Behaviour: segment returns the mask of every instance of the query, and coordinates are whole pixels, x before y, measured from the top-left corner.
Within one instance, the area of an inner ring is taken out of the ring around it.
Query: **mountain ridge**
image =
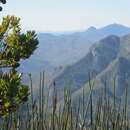
[[[55,79],[56,84],[56,88],[59,93],[63,92],[65,85],[67,86],[66,82],[67,83],[71,78],[74,83],[74,87],[72,91],[72,92],[76,91],[81,88],[84,84],[90,80],[89,78],[90,78],[88,74],[89,74],[90,71],[93,74],[91,78],[94,78],[107,67],[110,63],[112,61],[116,58],[118,54],[118,50],[120,45],[120,38],[117,36],[112,35],[98,42],[92,46],[86,56],[76,63],[71,66],[67,67],[60,76]]]
[[[60,93],[62,92],[65,86],[66,87],[70,85],[66,83],[68,78],[69,81],[71,75],[73,75],[72,80],[74,84],[72,85],[71,89],[72,95],[78,94],[82,92],[84,86],[87,86],[89,80],[96,80],[97,85],[94,86],[95,90],[94,91],[99,90],[100,93],[102,89],[103,91],[103,86],[102,81],[104,80],[109,81],[108,84],[108,90],[112,97],[113,81],[116,76],[116,80],[117,94],[120,98],[121,97],[123,93],[123,89],[125,89],[121,87],[125,86],[125,82],[126,80],[125,75],[126,73],[128,77],[130,80],[130,70],[129,72],[130,64],[130,52],[122,49],[127,48],[128,44],[130,47],[130,33],[129,35],[121,37],[116,36],[112,35],[105,38],[101,40],[92,46],[89,51],[87,55],[82,59],[68,68],[65,69],[59,77],[55,79],[57,91]],[[120,54],[120,50],[121,51],[125,51],[125,55]],[[91,73],[91,78],[89,77],[89,73]],[[60,98],[62,97],[61,93],[59,96]]]
[[[87,53],[89,49],[96,41],[100,40],[109,35],[113,35],[112,34],[121,36],[130,33],[130,29],[129,28],[122,25],[113,24],[97,29],[95,27],[91,27],[87,30],[90,30],[90,32],[86,31],[82,32],[76,32],[71,34],[63,35],[62,34],[57,36],[53,35],[55,34],[46,33],[42,33],[38,34],[39,44],[38,48],[35,53],[31,56],[31,58],[27,61],[22,62],[22,67],[21,65],[20,71],[22,68],[22,72],[24,72],[29,73],[35,71],[33,72],[47,71],[63,67],[63,68],[69,65],[71,65],[75,63],[85,56]],[[106,34],[106,32],[107,28],[111,28],[111,27],[115,28],[119,27],[120,28],[125,28],[121,30],[119,29],[115,31],[114,29],[113,33],[108,31]],[[105,34],[104,32],[100,30],[105,30]],[[91,31],[94,30],[96,31]]]

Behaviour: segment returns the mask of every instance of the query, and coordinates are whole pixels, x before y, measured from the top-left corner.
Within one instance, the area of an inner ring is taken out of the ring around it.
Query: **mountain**
[[[104,34],[105,35],[114,34],[112,35],[122,36],[130,33],[129,30],[130,28],[122,25],[120,24],[111,24],[107,26],[100,29],[99,28],[99,32]]]
[[[128,91],[130,90],[130,86],[129,88],[130,82],[130,51],[129,53],[130,45],[130,35],[125,35],[127,36],[120,37],[113,35],[111,35],[101,40],[93,45],[89,50],[86,56],[76,63],[66,68],[55,80],[56,84],[56,88],[58,92],[59,96],[59,98],[62,98],[63,94],[64,88],[70,88],[75,101],[77,100],[76,98],[82,95],[83,89],[85,89],[85,92],[88,93],[89,87],[89,81],[94,82],[94,84],[93,93],[96,100],[97,96],[101,95],[104,90],[104,84],[106,81],[107,92],[108,96],[112,97],[113,95],[113,91],[114,81],[115,83],[116,91],[116,95],[118,98],[122,97],[126,88],[127,85],[128,87]]]
[[[113,93],[114,91],[114,85],[115,83],[116,92],[116,96],[119,100],[122,97],[125,91],[127,85],[130,85],[130,67],[130,60],[129,60],[126,58],[122,57],[118,57],[108,65],[109,66],[105,69],[94,78],[93,77],[91,82],[93,82],[95,83],[93,87],[93,98],[96,99],[104,93],[104,86],[106,82],[106,93],[111,99],[114,95]],[[88,95],[89,91],[89,84],[88,82],[85,84],[79,89],[73,93],[73,97],[82,97],[83,89],[85,90],[86,95]],[[128,87],[128,91],[130,91],[130,87]],[[73,99],[76,100],[76,98]]]
[[[52,70],[66,67],[66,66],[74,64],[86,55],[91,45],[93,45],[95,42],[100,40],[108,36],[109,35],[114,35],[121,36],[130,33],[130,28],[122,25],[116,24],[111,24],[102,28],[96,29],[95,27],[91,27],[86,30],[82,32],[79,32],[62,34],[54,35],[56,34],[42,33],[38,34],[39,44],[38,48],[35,52],[34,55],[32,55],[30,59],[26,61],[21,61],[22,65],[20,69],[23,72],[39,72],[44,70],[49,71],[47,70]]]
[[[87,29],[87,30],[83,32],[79,32],[72,34],[75,35],[80,36],[80,35],[84,36],[88,38],[88,40],[95,42],[100,40],[110,35],[112,35],[121,36],[126,35],[130,33],[130,28],[120,24],[112,24],[108,25],[104,27],[97,29],[94,27],[93,26]]]
[[[70,85],[66,83],[70,83],[70,79],[73,83],[73,85],[72,92],[76,91],[82,87],[86,83],[90,80],[89,73],[92,73],[91,79],[95,77],[96,77],[96,75],[103,71],[111,62],[112,61],[117,58],[118,51],[120,44],[120,38],[116,36],[113,35],[106,38],[93,45],[90,49],[87,55],[82,59],[76,63],[71,66],[67,67],[60,76],[55,79],[57,91],[61,93],[62,92],[63,92],[65,86]]]

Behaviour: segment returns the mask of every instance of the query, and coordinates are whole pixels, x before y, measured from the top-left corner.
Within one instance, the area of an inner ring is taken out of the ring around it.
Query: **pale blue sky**
[[[82,30],[87,28],[90,26],[100,27],[108,24],[115,23],[123,24],[127,26],[130,26],[130,0],[7,0],[7,4],[5,6],[4,4],[4,9],[2,13],[0,14],[3,16],[8,14],[12,15],[12,14],[20,17],[22,26],[25,29],[31,29],[41,31],[57,31],[78,30]]]

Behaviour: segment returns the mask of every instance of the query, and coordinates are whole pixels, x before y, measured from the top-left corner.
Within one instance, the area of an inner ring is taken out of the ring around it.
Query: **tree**
[[[36,35],[34,31],[29,31],[26,33],[21,33],[20,23],[20,19],[14,16],[6,16],[8,17],[4,17],[1,25],[0,26],[0,68],[9,69],[9,71],[5,72],[0,75],[0,116],[8,115],[11,112],[15,111],[20,104],[26,100],[29,94],[29,90],[28,86],[22,84],[21,79],[22,75],[18,73],[16,69],[20,66],[20,60],[24,60],[29,58],[33,53],[37,47],[38,43],[37,35]]]
[[[0,0],[0,3],[5,4],[6,4],[6,0]],[[0,5],[0,11],[2,11],[2,7]]]

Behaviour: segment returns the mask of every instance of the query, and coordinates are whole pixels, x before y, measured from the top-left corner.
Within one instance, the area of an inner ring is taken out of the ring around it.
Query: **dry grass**
[[[110,99],[107,95],[105,91],[104,92],[103,96],[99,96],[99,97],[95,105],[94,106],[93,99],[93,86],[89,82],[90,91],[86,102],[84,92],[83,90],[83,101],[77,100],[77,104],[75,108],[73,108],[72,98],[69,90],[65,90],[64,93],[64,100],[63,105],[59,105],[57,99],[57,93],[55,89],[55,82],[54,85],[54,89],[53,94],[51,100],[51,104],[49,100],[49,91],[47,95],[44,90],[44,73],[42,74],[41,72],[40,76],[39,93],[39,99],[36,101],[34,98],[33,93],[32,80],[31,75],[29,75],[30,79],[30,87],[31,93],[29,101],[25,104],[24,104],[19,108],[17,112],[11,114],[7,117],[2,118],[0,130],[127,130],[129,129],[128,110],[128,97],[127,88],[126,86],[126,91],[124,95],[124,104],[123,106],[120,100],[117,105],[115,95],[116,91],[115,84],[113,88],[114,96],[114,97],[112,101]],[[106,87],[104,84],[104,91]]]

